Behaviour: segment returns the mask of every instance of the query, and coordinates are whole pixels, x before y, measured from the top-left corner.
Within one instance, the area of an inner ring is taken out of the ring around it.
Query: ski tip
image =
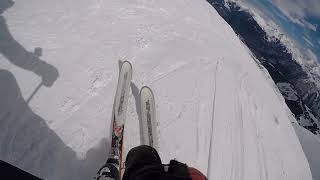
[[[126,60],[124,61],[122,61],[121,67],[125,66],[129,66],[132,70],[132,66],[131,62],[130,62]]]
[[[141,94],[146,91],[148,92],[153,96],[154,96],[153,93],[153,92],[151,88],[147,86],[143,86],[140,91],[140,95]]]
[[[132,64],[128,61],[123,61],[121,65],[119,73],[124,72],[129,72],[130,76],[132,76]]]

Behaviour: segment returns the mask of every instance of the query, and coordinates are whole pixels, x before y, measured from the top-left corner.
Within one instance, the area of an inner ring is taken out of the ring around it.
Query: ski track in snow
[[[213,144],[212,146],[213,136],[213,132],[214,126],[213,128],[214,114],[215,110],[216,98],[217,80],[219,64],[219,61],[217,61],[214,75],[214,87],[213,94],[214,92],[213,99],[213,105],[212,116],[211,125],[210,136],[209,143],[210,141],[208,156],[207,173],[207,177],[210,177],[210,173],[211,163],[210,165],[211,159],[212,150]]]
[[[118,72],[118,60],[129,60],[133,65],[133,77],[128,105],[124,136],[124,156],[133,147],[141,143],[139,123],[139,88],[146,85],[152,88],[155,96],[159,151],[163,164],[174,158],[199,169],[211,179],[228,180],[266,180],[270,179],[289,180],[312,180],[309,167],[296,135],[291,125],[292,114],[288,113],[284,100],[266,72],[260,69],[250,54],[229,26],[205,0],[189,0],[163,1],[143,0],[104,1],[68,0],[63,2],[44,0],[16,0],[13,6],[0,15],[0,27],[3,31],[4,43],[0,43],[0,82],[6,86],[0,86],[0,126],[4,127],[0,135],[0,158],[42,178],[49,179],[91,179],[107,158],[110,142],[111,117]],[[52,86],[41,86],[38,91],[33,91],[42,79],[34,71],[39,68],[48,73],[49,65],[38,65],[34,63],[32,69],[25,64],[33,59],[47,63],[59,72],[59,76]],[[30,54],[36,47],[41,47],[43,54],[40,58]],[[31,102],[25,102],[32,93]]]

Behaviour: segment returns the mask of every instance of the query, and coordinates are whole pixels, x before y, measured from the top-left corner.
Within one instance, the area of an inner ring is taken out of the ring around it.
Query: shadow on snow
[[[109,144],[109,139],[105,139],[101,140],[99,146],[88,151],[85,158],[81,160],[77,158],[76,153],[62,141],[56,133],[50,129],[43,118],[33,112],[26,101],[22,96],[19,86],[13,74],[7,70],[0,69],[0,125],[1,129],[0,138],[0,159],[42,178],[51,179],[92,179],[100,166],[105,162],[108,153],[107,144]],[[6,21],[2,14],[7,9],[14,5],[13,0],[0,0],[0,53],[12,63],[21,68],[32,72],[41,77],[43,86],[51,87],[59,76],[58,70],[53,66],[40,59],[42,52],[42,48],[36,48],[34,52],[29,52],[13,38],[7,26]]]

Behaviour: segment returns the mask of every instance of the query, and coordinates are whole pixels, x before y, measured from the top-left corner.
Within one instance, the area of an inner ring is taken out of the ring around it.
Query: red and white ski
[[[123,159],[122,155],[123,147],[123,139],[124,127],[126,116],[128,100],[130,85],[132,77],[132,66],[130,62],[124,61],[121,66],[119,74],[118,83],[115,97],[114,101],[113,112],[112,118],[113,118],[112,140],[111,145],[111,150],[110,155],[105,165],[98,171],[98,175],[96,179],[111,179],[120,180],[122,176],[123,164]]]

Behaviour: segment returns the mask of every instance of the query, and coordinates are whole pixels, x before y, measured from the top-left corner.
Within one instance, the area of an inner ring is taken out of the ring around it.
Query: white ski
[[[143,131],[142,137],[143,135],[142,140],[143,140],[142,144],[151,146],[155,148],[156,149],[158,149],[158,138],[156,120],[155,103],[154,96],[152,91],[149,87],[145,86],[141,88],[140,95],[141,108],[142,126],[142,133]]]
[[[117,127],[118,126],[124,125],[127,109],[128,96],[132,77],[132,66],[130,62],[126,61],[124,61],[122,65],[120,70],[118,82],[117,89],[114,101],[114,112],[113,110],[114,115],[114,119],[116,123]]]

